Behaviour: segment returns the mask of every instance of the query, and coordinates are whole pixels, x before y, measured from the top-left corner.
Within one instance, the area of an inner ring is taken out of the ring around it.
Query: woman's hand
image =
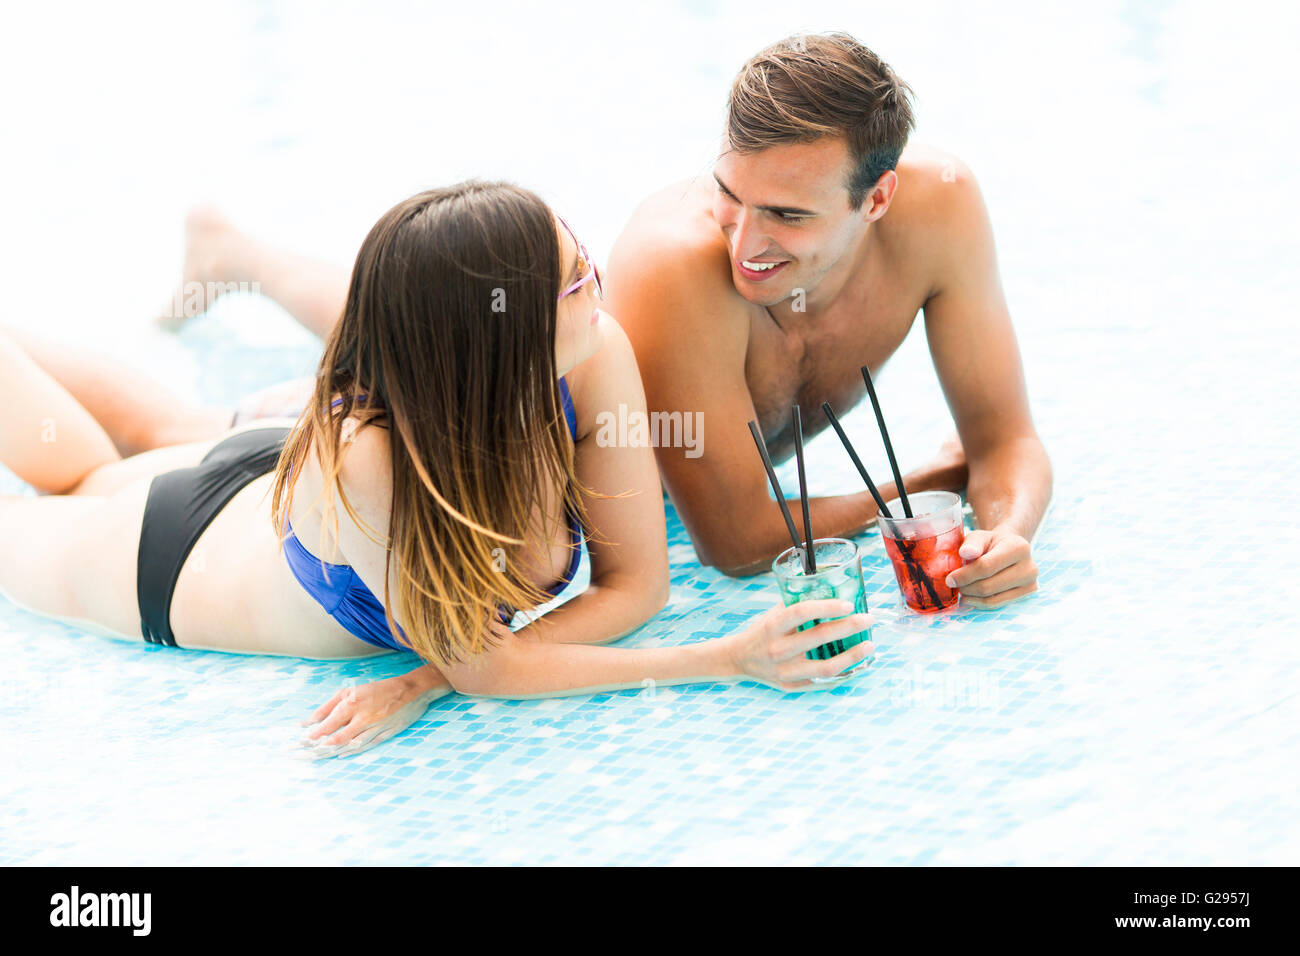
[[[301,742],[317,757],[348,756],[367,750],[401,732],[422,716],[430,703],[450,692],[452,688],[435,669],[426,665],[414,672],[362,685],[343,687],[302,725],[317,724]]]
[[[832,621],[826,621],[804,631],[796,630],[799,626],[815,619],[842,615],[853,610],[852,603],[837,599],[808,600],[789,606],[779,605],[754,618],[745,629],[723,639],[730,642],[731,658],[738,674],[788,692],[823,689],[837,685],[840,673],[858,664],[874,651],[874,644],[865,641],[828,660],[813,660],[805,657],[805,652],[826,643],[851,636],[871,626],[875,619],[870,613],[854,614]]]

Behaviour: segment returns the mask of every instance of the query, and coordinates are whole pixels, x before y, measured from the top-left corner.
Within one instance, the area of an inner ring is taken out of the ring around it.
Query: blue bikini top
[[[383,605],[350,566],[330,563],[313,555],[300,543],[289,522],[283,551],[290,569],[296,579],[324,610],[354,636],[375,646],[397,650],[409,650],[408,646],[397,641],[389,630]],[[562,578],[546,591],[554,597],[572,580],[580,561],[581,527],[571,508],[566,507],[572,549],[569,564]],[[567,384],[563,377],[559,381],[565,417],[573,440],[577,441],[576,416]],[[497,613],[502,624],[508,625],[514,614],[503,604]]]

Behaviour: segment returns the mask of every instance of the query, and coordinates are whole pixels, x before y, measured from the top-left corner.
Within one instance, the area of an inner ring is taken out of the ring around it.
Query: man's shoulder
[[[950,226],[954,217],[959,216],[972,195],[978,193],[978,186],[970,167],[953,152],[929,144],[908,145],[900,159],[896,170],[899,180],[898,188],[886,219],[893,218],[895,227],[904,227],[913,232],[941,231]]]
[[[729,280],[726,242],[712,217],[710,201],[711,193],[698,177],[670,185],[652,194],[638,206],[616,242],[610,258],[609,269],[612,282],[627,279],[634,282],[671,278],[677,282],[684,281],[696,288],[718,285],[719,275]]]
[[[889,209],[880,222],[899,258],[924,271],[932,290],[942,285],[953,262],[987,239],[987,215],[978,183],[969,166],[954,153],[936,146],[918,143],[909,145],[900,158],[896,171],[900,183]]]
[[[609,262],[610,310],[630,333],[644,316],[674,323],[690,323],[693,316],[714,315],[734,308],[738,316],[744,315],[744,302],[734,290],[726,241],[711,214],[711,190],[699,178],[673,184],[652,194],[638,207],[616,242]]]
[[[644,240],[660,236],[700,234],[712,221],[710,210],[710,191],[704,178],[697,176],[668,184],[650,194],[636,206],[617,243]]]

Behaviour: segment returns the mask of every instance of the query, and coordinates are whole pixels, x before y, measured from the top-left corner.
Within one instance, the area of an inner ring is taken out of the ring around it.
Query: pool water
[[[0,264],[10,305],[3,320],[96,343],[192,396],[218,401],[313,369],[319,346],[259,296],[232,296],[173,339],[146,325],[179,262],[176,224],[188,202],[211,197],[258,235],[345,262],[378,212],[413,189],[477,172],[539,186],[602,256],[638,198],[671,177],[707,171],[728,78],[750,51],[795,28],[845,28],[879,50],[918,91],[919,138],[953,149],[978,175],[996,231],[1004,288],[1016,323],[1035,415],[1055,467],[1054,503],[1034,545],[1041,591],[1002,611],[905,612],[878,533],[859,537],[877,659],[860,677],[826,692],[788,696],[754,683],[682,685],[536,702],[445,697],[403,735],[350,760],[303,760],[293,743],[300,721],[343,683],[389,677],[412,665],[396,657],[334,663],[189,652],[104,639],[0,605],[0,863],[548,863],[1267,864],[1296,862],[1300,726],[1300,603],[1292,576],[1300,518],[1291,501],[1300,431],[1295,315],[1298,192],[1294,111],[1277,74],[1297,23],[1224,21],[1213,5],[1099,3],[1082,15],[1031,6],[987,16],[961,4],[879,9],[831,2],[791,23],[787,7],[695,1],[642,11],[600,5],[561,22],[525,5],[453,12],[377,3],[364,19],[307,4],[246,2],[218,20],[159,5],[150,30],[121,36],[91,7],[65,32],[50,13],[26,10],[27,43],[0,70],[38,95],[4,107],[22,149],[1,189],[10,211]],[[658,647],[721,636],[778,600],[772,574],[732,580],[702,566],[670,506],[671,602],[624,644]],[[904,468],[934,453],[951,428],[920,323],[876,384]],[[857,474],[829,431],[807,445],[813,493],[860,490]],[[868,406],[843,420],[873,474],[887,471]],[[69,61],[100,78],[91,88],[52,65]],[[484,18],[512,28],[466,34]],[[0,492],[26,492],[3,471]]]

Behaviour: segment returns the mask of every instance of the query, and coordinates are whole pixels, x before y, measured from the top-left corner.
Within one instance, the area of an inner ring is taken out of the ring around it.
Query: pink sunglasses
[[[557,217],[573,238],[578,250],[579,266],[580,271],[585,270],[578,280],[567,288],[557,297],[557,301],[561,300],[576,292],[584,286],[594,281],[596,288],[597,298],[603,301],[603,291],[602,282],[599,271],[584,245],[577,238],[567,223],[561,217]]]

